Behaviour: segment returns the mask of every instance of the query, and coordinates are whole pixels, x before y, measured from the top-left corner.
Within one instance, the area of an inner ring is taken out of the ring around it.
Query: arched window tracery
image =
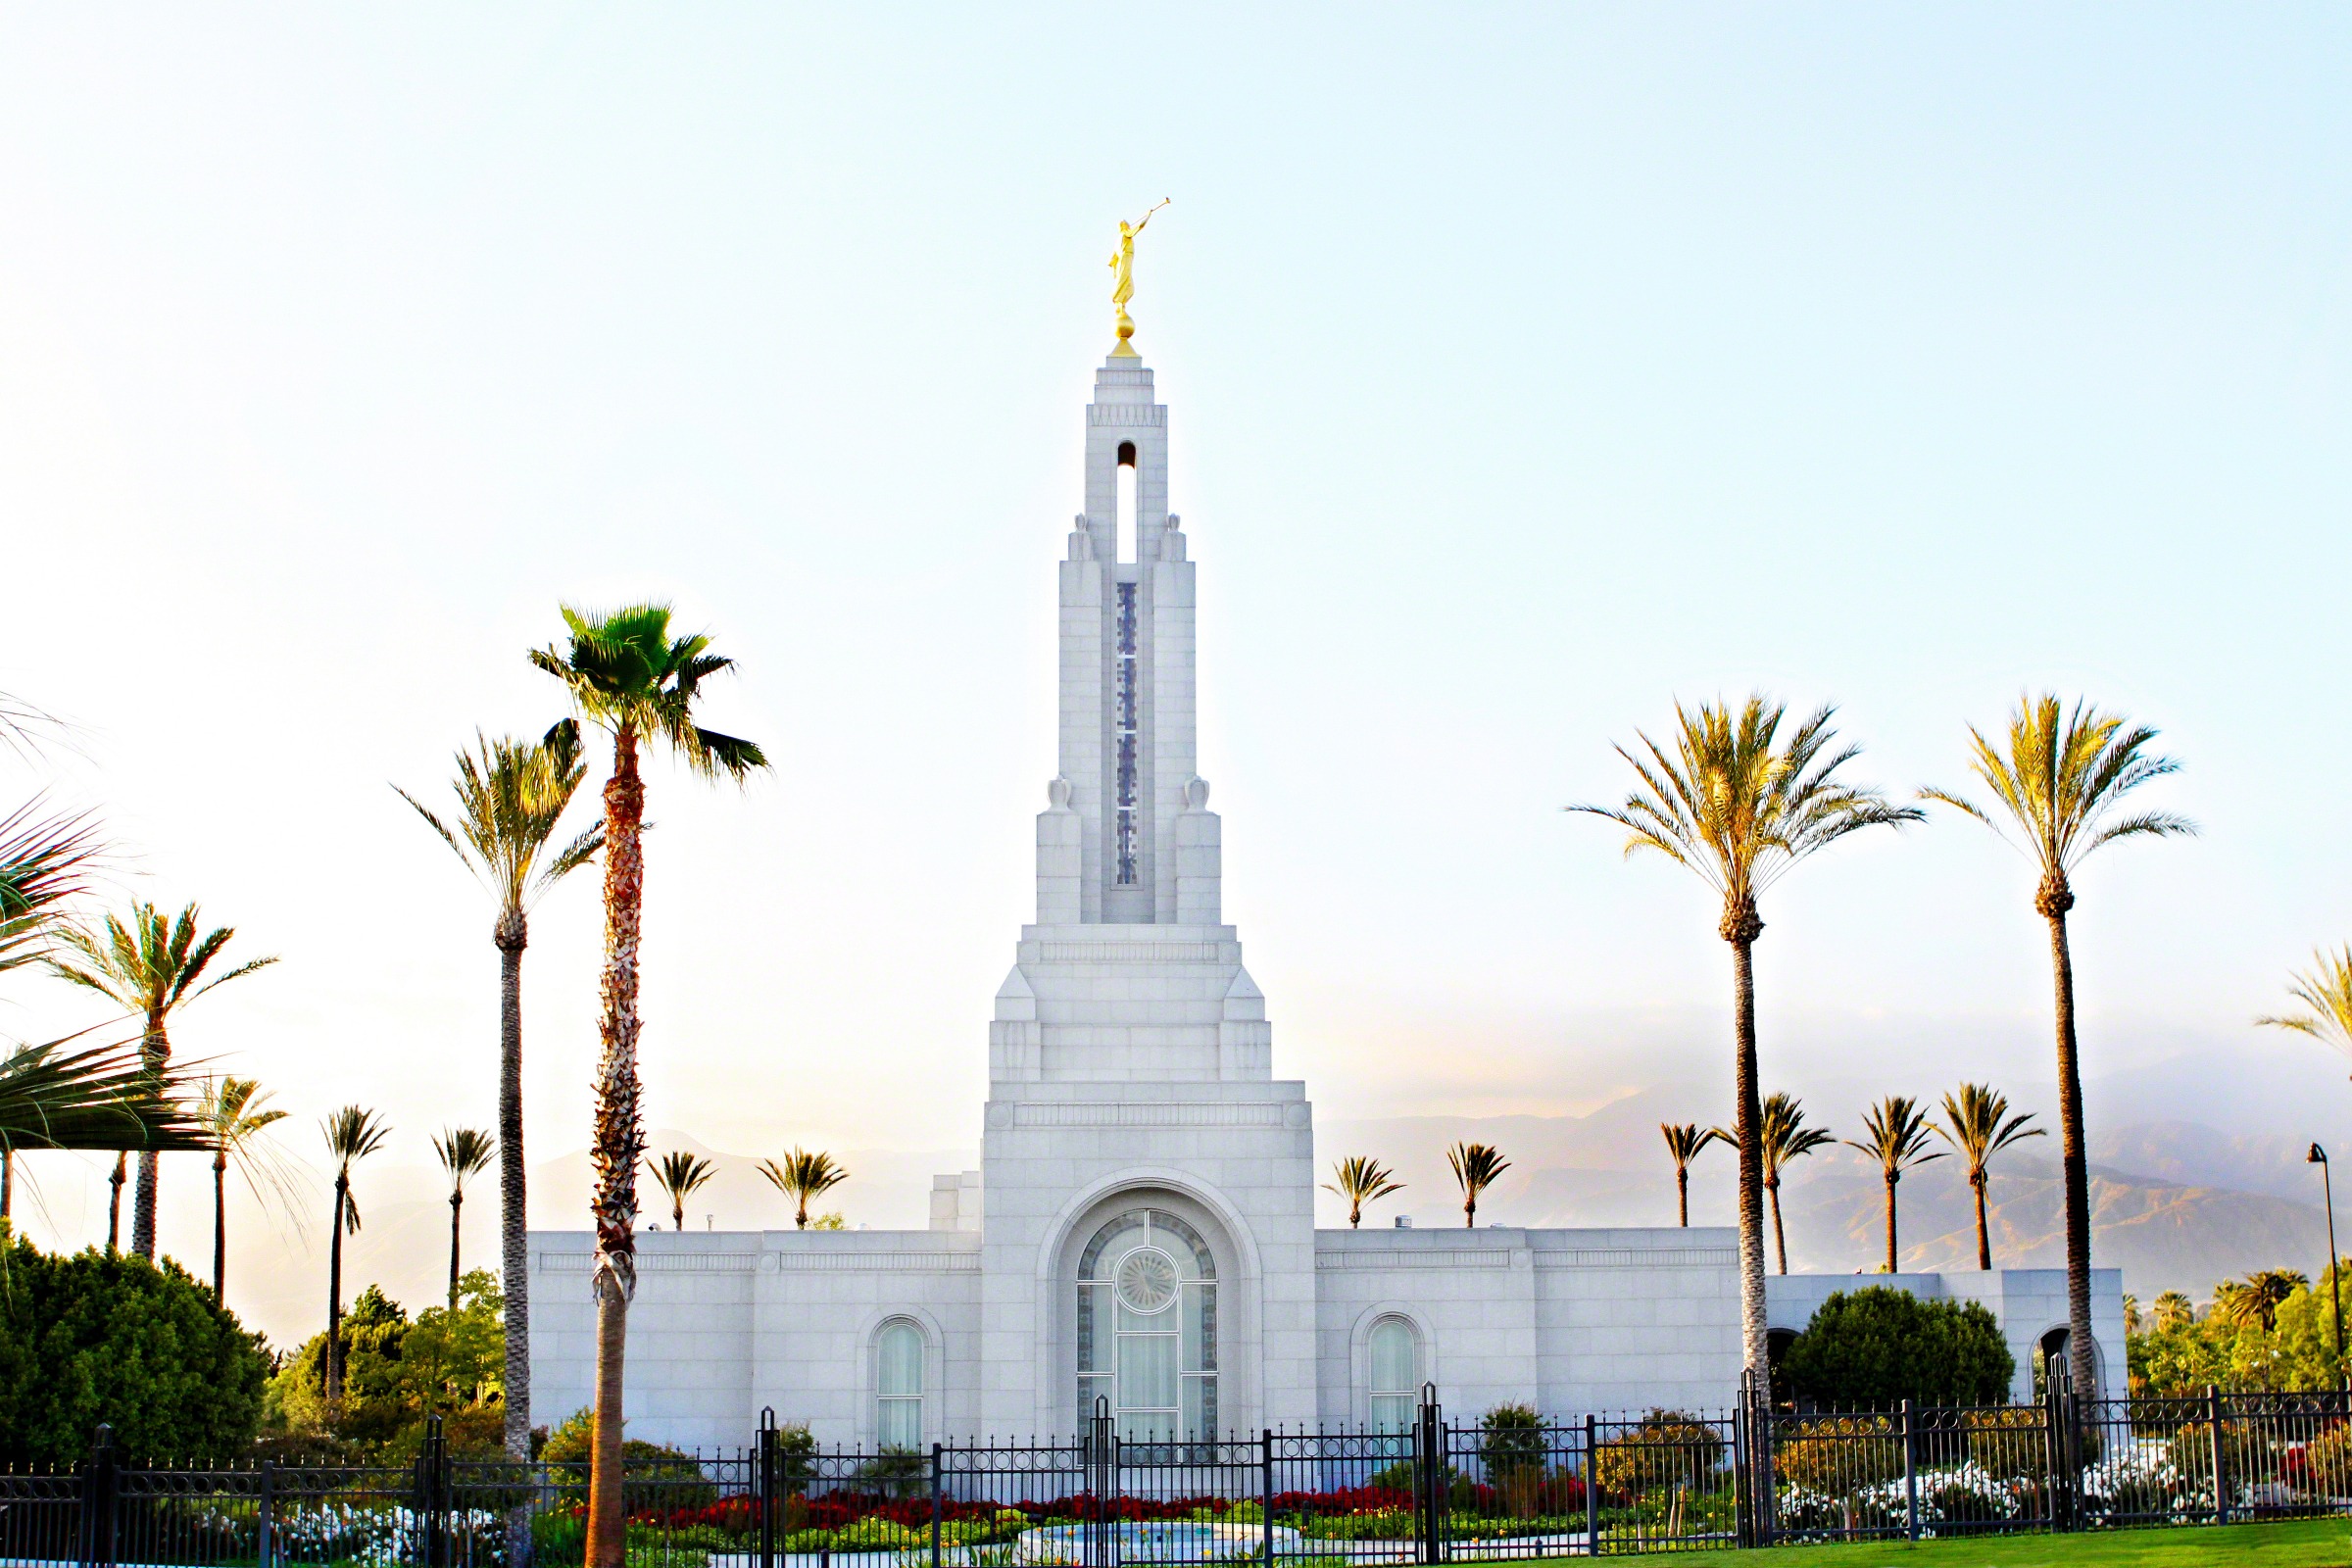
[[[1101,1399],[1113,1414],[1122,1439],[1136,1442],[1164,1442],[1213,1437],[1218,1421],[1216,1272],[1213,1254],[1201,1235],[1181,1217],[1155,1208],[1137,1208],[1112,1217],[1098,1230],[1081,1253],[1077,1274],[1077,1394],[1080,1424],[1092,1419]]]

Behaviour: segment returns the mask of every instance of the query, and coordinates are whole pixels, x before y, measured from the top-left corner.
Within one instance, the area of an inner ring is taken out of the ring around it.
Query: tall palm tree
[[[262,1196],[254,1162],[262,1153],[258,1139],[267,1128],[286,1118],[289,1112],[264,1105],[270,1095],[255,1079],[225,1076],[208,1081],[197,1108],[213,1139],[215,1204],[213,1280],[217,1301],[224,1301],[225,1208],[225,1177],[233,1161],[258,1199]]]
[[[1660,1129],[1674,1164],[1678,1190],[1678,1224],[1688,1229],[1688,1168],[1692,1159],[1708,1146],[1718,1141],[1733,1142],[1719,1129],[1701,1130],[1693,1124],[1675,1125],[1661,1122]]]
[[[355,1105],[344,1106],[321,1121],[321,1129],[336,1169],[333,1187],[334,1199],[330,1221],[330,1266],[328,1334],[325,1374],[325,1396],[330,1404],[341,1398],[344,1356],[340,1334],[342,1312],[340,1293],[343,1237],[361,1230],[361,1217],[351,1191],[351,1168],[356,1161],[379,1150],[391,1130],[375,1111]]]
[[[465,1182],[485,1168],[497,1154],[497,1139],[490,1134],[477,1129],[463,1128],[448,1130],[432,1139],[435,1152],[451,1182],[452,1224],[448,1296],[450,1311],[456,1311],[461,1270],[462,1208]]]
[[[477,734],[475,751],[457,753],[456,816],[448,823],[405,791],[398,791],[492,896],[496,911],[491,937],[500,956],[501,1030],[498,1145],[500,1153],[501,1250],[505,1346],[504,1443],[509,1459],[529,1458],[531,1422],[527,1246],[527,1191],[522,1123],[521,968],[531,908],[556,883],[593,858],[604,843],[602,825],[592,825],[556,851],[556,830],[586,773],[577,720],[566,719],[552,727],[538,744]]]
[[[1829,1129],[1806,1127],[1801,1102],[1778,1091],[1764,1100],[1761,1108],[1761,1162],[1763,1183],[1771,1214],[1777,1259],[1777,1271],[1785,1276],[1788,1271],[1779,1193],[1785,1165],[1838,1140]],[[1735,1137],[1721,1129],[1716,1129],[1716,1137],[1736,1144]]]
[[[849,1172],[835,1163],[828,1152],[804,1151],[797,1146],[786,1153],[782,1161],[763,1160],[758,1168],[760,1174],[782,1193],[797,1200],[796,1228],[806,1230],[808,1226],[808,1202],[849,1179]]]
[[[127,920],[110,913],[99,927],[66,927],[58,935],[63,955],[47,957],[46,964],[58,977],[100,994],[145,1022],[141,1046],[151,1071],[162,1072],[170,1059],[169,1024],[179,1009],[214,989],[276,962],[274,956],[249,959],[206,980],[204,976],[233,938],[234,928],[222,927],[199,934],[200,911],[192,902],[172,917],[144,901],[131,905]],[[158,1151],[140,1151],[131,1228],[131,1250],[152,1261],[156,1250]]]
[[[2186,836],[2197,831],[2187,819],[2162,811],[2117,815],[2126,799],[2142,785],[2177,771],[2178,762],[2149,750],[2157,732],[2099,710],[2082,699],[2066,711],[2055,694],[2022,699],[2011,717],[2004,749],[1971,726],[1971,767],[2002,812],[2002,821],[1956,794],[1931,788],[1920,793],[1978,819],[2027,855],[2039,871],[2033,906],[2047,924],[2052,963],[2066,1232],[2070,1372],[2075,1389],[2093,1390],[2095,1366],[2090,1312],[2090,1235],[2086,1153],[2067,914],[2077,902],[2071,879],[2085,857],[2108,843],[2127,838]]]
[[[1967,1159],[1969,1183],[1974,1196],[1979,1269],[1989,1272],[1991,1265],[1987,1224],[1988,1160],[1992,1154],[2025,1138],[2045,1136],[2045,1129],[2028,1127],[2032,1113],[2009,1114],[2009,1101],[1989,1086],[1971,1083],[1943,1096],[1944,1120],[1933,1124],[1933,1130],[1949,1142]]]
[[[1358,1228],[1362,1204],[1403,1190],[1405,1184],[1393,1180],[1393,1172],[1371,1157],[1357,1155],[1336,1160],[1334,1168],[1335,1183],[1324,1184],[1324,1189],[1347,1199],[1350,1202],[1348,1220],[1350,1229]]]
[[[1735,1136],[1739,1152],[1740,1236],[1744,1367],[1759,1390],[1769,1381],[1762,1228],[1763,1180],[1761,1109],[1757,1078],[1752,946],[1765,928],[1757,907],[1761,894],[1805,858],[1856,830],[1919,820],[1918,808],[1890,806],[1878,791],[1841,782],[1835,775],[1860,752],[1855,745],[1832,750],[1831,706],[1819,709],[1783,741],[1784,705],[1754,694],[1736,711],[1721,703],[1678,710],[1673,754],[1644,734],[1638,735],[1647,759],[1616,747],[1642,783],[1619,807],[1578,806],[1568,809],[1600,816],[1627,830],[1626,854],[1657,853],[1698,875],[1722,900],[1718,933],[1733,951],[1735,1011]]]
[[[594,617],[563,606],[569,646],[531,651],[530,662],[563,681],[580,716],[612,734],[613,767],[605,788],[605,961],[601,985],[600,1049],[591,1157],[595,1175],[596,1247],[591,1280],[597,1306],[597,1365],[585,1568],[623,1568],[624,1525],[621,1461],[626,1315],[634,1288],[635,1171],[644,1152],[638,1066],[638,975],[644,870],[641,837],[645,797],[638,757],[640,744],[665,743],[695,773],[743,779],[767,763],[756,743],[704,728],[694,720],[702,681],[732,666],[732,661],[710,654],[705,636],[670,637],[668,606],[648,603]]]
[[[1464,1197],[1465,1227],[1474,1227],[1478,1197],[1510,1166],[1496,1150],[1485,1143],[1458,1143],[1447,1151],[1448,1163]]]
[[[1945,1152],[1927,1152],[1931,1146],[1931,1126],[1926,1109],[1907,1097],[1891,1096],[1864,1112],[1865,1139],[1843,1142],[1880,1161],[1886,1196],[1886,1272],[1898,1272],[1897,1215],[1896,1193],[1904,1169],[1946,1156]]]
[[[684,1204],[688,1198],[716,1175],[716,1168],[710,1161],[683,1151],[674,1151],[655,1160],[648,1160],[648,1167],[658,1186],[672,1200],[673,1229],[684,1230]]]

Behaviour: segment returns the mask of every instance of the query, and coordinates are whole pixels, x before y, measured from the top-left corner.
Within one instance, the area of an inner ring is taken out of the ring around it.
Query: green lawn
[[[2352,1521],[2328,1519],[2233,1526],[2105,1531],[2062,1536],[2029,1535],[1949,1541],[1772,1548],[1737,1555],[1760,1568],[1787,1563],[1791,1568],[1870,1568],[1883,1563],[1918,1568],[2071,1568],[2093,1564],[2103,1568],[2201,1568],[2212,1563],[2233,1568],[2352,1568]],[[1709,1560],[1728,1563],[1731,1554],[1712,1554]]]

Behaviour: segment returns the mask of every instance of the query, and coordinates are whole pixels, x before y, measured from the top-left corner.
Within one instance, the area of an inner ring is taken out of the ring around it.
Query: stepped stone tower
[[[1301,1083],[1272,1079],[1270,1026],[1233,927],[1221,923],[1221,829],[1196,766],[1196,570],[1167,496],[1167,420],[1150,369],[1129,351],[1105,360],[1087,413],[1085,502],[1059,566],[1059,766],[1037,823],[1037,912],[995,1002],[983,1159],[984,1305],[982,1417],[1000,1430],[1066,1431],[1099,1396],[1135,1432],[1247,1428],[1313,1419],[1315,1348],[1310,1109]],[[1177,1259],[1189,1293],[1171,1384],[1143,1345],[1089,1306],[1095,1267],[1142,1232],[1163,1238],[1146,1250]],[[1120,517],[1120,467],[1133,467],[1133,517]]]

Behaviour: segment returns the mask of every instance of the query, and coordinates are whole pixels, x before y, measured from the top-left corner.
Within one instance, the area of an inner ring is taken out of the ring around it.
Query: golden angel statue
[[[1130,356],[1135,354],[1129,343],[1135,329],[1125,308],[1133,296],[1134,241],[1157,211],[1170,203],[1164,199],[1133,223],[1121,220],[1119,224],[1119,247],[1107,263],[1114,273],[1114,286],[1111,298],[1115,308],[1118,344],[1113,353]]]

